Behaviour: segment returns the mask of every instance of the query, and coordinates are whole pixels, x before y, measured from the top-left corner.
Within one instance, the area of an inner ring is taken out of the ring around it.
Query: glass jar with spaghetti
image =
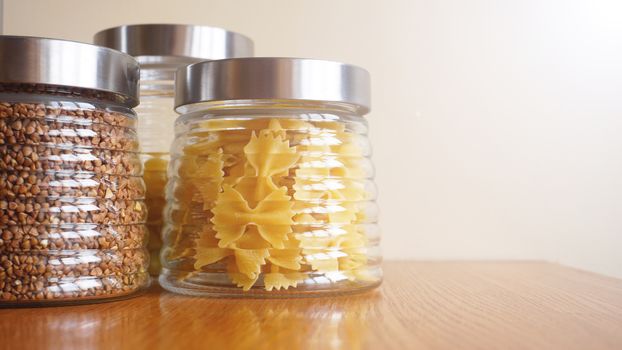
[[[176,82],[176,104],[179,114],[168,174],[166,221],[164,236],[163,267],[159,282],[167,290],[191,295],[224,296],[291,297],[354,292],[379,286],[382,277],[379,246],[380,236],[377,218],[376,193],[367,123],[363,117],[370,109],[370,85],[368,72],[359,67],[331,61],[285,58],[240,58],[197,63],[179,70]]]

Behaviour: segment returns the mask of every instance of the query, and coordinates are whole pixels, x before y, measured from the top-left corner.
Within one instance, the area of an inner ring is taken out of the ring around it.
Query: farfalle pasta
[[[267,291],[295,289],[300,283],[328,275],[337,280],[354,282],[374,280],[366,271],[368,259],[368,238],[364,228],[366,221],[365,208],[372,195],[366,187],[369,175],[363,167],[366,161],[356,134],[346,128],[346,123],[324,120],[315,121],[284,118],[263,118],[259,119],[217,119],[201,122],[196,131],[187,137],[196,141],[185,146],[175,165],[175,186],[172,190],[173,198],[178,204],[173,212],[175,220],[168,228],[168,247],[164,253],[169,261],[184,261],[191,266],[178,277],[191,280],[208,271],[225,271],[230,282],[245,291],[258,286]]]

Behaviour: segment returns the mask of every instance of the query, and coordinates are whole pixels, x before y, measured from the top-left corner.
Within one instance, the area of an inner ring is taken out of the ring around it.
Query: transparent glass
[[[163,223],[163,211],[165,204],[165,188],[167,180],[167,169],[169,161],[169,151],[174,138],[174,125],[177,115],[174,111],[174,71],[180,64],[176,64],[141,65],[141,86],[140,95],[141,103],[136,109],[138,116],[138,134],[142,148],[141,158],[144,170],[144,179],[146,186],[146,201],[149,212],[147,224],[150,234],[148,249],[151,255],[149,271],[152,275],[158,275],[161,267],[159,257],[162,244],[161,238]]]
[[[380,284],[382,278],[379,228],[377,222],[376,187],[374,183],[367,121],[346,105],[311,102],[263,101],[235,101],[216,104],[199,104],[192,106],[177,120],[166,194],[165,226],[163,238],[161,285],[167,290],[185,294],[211,296],[292,297],[354,292],[372,288]]]
[[[139,154],[139,144],[136,133],[136,117],[132,110],[104,98],[95,91],[25,85],[13,86],[0,85],[0,306],[20,306],[90,302],[124,298],[143,290],[149,283],[147,268],[149,259],[145,246],[147,241],[145,191]]]

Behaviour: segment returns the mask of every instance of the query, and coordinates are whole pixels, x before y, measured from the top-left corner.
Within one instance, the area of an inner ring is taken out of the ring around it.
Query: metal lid
[[[94,37],[95,44],[115,49],[121,51],[138,58],[140,64],[148,64],[169,63],[183,65],[209,59],[218,59],[236,57],[248,57],[253,55],[253,44],[252,40],[241,34],[215,27],[192,25],[164,24],[140,24],[136,25],[128,25],[110,28],[96,33]]]
[[[366,70],[356,66],[333,61],[297,58],[277,58],[259,57],[257,58],[239,58],[200,62],[179,69],[176,76],[175,106],[178,112],[184,112],[182,106],[202,102],[237,100],[264,99],[302,100],[337,102],[352,105],[364,114],[370,111],[370,76]]]
[[[138,62],[130,56],[111,49],[78,42],[45,38],[14,36],[0,36],[0,83],[17,83],[40,84],[89,89],[113,93],[121,97],[120,102],[132,108],[138,104],[138,89],[139,69]]]

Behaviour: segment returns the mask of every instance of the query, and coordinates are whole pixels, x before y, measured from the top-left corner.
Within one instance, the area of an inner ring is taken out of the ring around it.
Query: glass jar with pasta
[[[178,70],[176,82],[176,107],[181,115],[176,122],[176,134],[168,170],[167,199],[160,283],[167,290],[191,295],[226,296],[294,297],[362,291],[379,285],[382,277],[375,187],[367,123],[363,117],[369,110],[370,100],[369,74],[363,68],[336,62],[307,59],[273,58],[238,58],[197,63]]]
[[[94,36],[94,42],[99,45],[122,51],[136,58],[140,65],[140,105],[135,109],[139,117],[137,128],[141,146],[141,161],[143,165],[146,188],[145,200],[148,210],[147,226],[150,233],[148,247],[150,254],[149,272],[156,277],[161,269],[159,255],[162,244],[163,212],[165,204],[164,188],[167,180],[166,171],[169,160],[169,150],[174,137],[173,128],[177,116],[174,110],[174,73],[179,67],[209,59],[253,56],[253,42],[246,36],[220,28],[196,25],[166,24],[137,24],[114,27],[101,31]]]

